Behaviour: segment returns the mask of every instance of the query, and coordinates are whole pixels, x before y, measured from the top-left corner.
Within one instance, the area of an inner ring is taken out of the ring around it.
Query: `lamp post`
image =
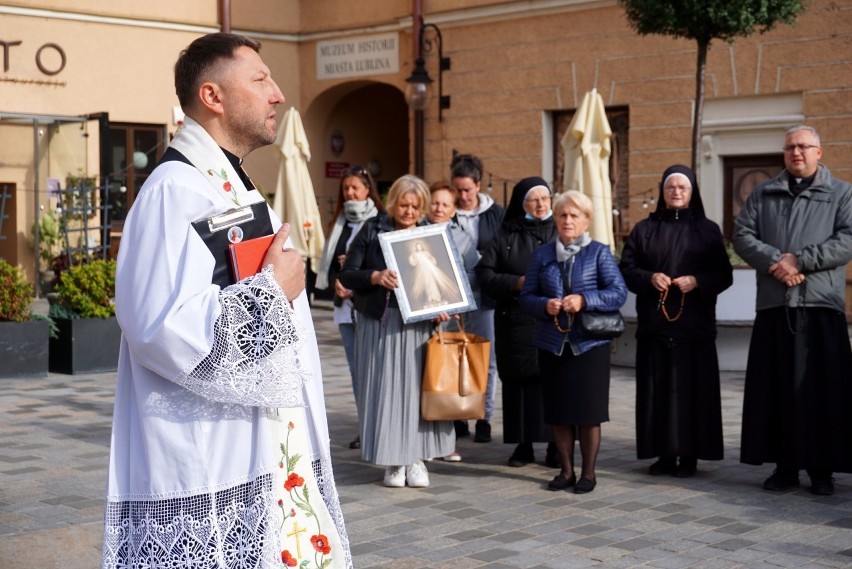
[[[437,49],[439,63],[438,72],[439,123],[443,121],[442,110],[450,108],[450,96],[443,94],[442,76],[444,71],[451,69],[451,59],[443,57],[441,31],[436,24],[423,24],[421,18],[417,41],[417,56],[414,69],[411,74],[406,80],[408,84],[406,88],[406,101],[414,111],[414,173],[422,178],[424,171],[424,110],[430,98],[429,93],[429,88],[433,81],[426,68],[424,55]]]

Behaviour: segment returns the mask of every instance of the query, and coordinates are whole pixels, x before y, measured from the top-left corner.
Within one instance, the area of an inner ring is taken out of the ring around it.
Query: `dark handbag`
[[[574,316],[578,332],[585,337],[597,339],[611,339],[616,338],[623,334],[626,328],[625,322],[620,311],[602,312],[582,310]]]
[[[575,326],[579,334],[587,338],[596,339],[612,339],[621,335],[625,330],[626,326],[620,311],[591,311],[581,310],[580,312],[568,314],[568,328],[560,327],[558,315],[553,315],[553,322],[560,333],[569,333]]]

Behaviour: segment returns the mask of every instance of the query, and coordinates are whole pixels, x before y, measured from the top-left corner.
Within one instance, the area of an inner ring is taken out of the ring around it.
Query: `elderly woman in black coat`
[[[529,259],[536,248],[555,239],[556,233],[551,207],[551,193],[544,179],[529,176],[516,184],[499,231],[477,266],[476,272],[482,290],[496,301],[494,321],[495,331],[495,353],[498,372],[502,385],[503,433],[504,443],[518,443],[509,460],[509,466],[521,467],[535,461],[533,442],[549,442],[545,464],[558,468],[559,462],[550,430],[543,422],[542,395],[537,350],[531,341],[535,318],[523,312],[518,303]]]
[[[640,459],[660,457],[650,468],[650,475],[694,476],[698,460],[719,460],[723,458],[723,444],[718,359],[715,345],[716,329],[715,310],[717,296],[732,284],[732,270],[718,225],[706,218],[694,171],[685,166],[673,165],[663,173],[657,210],[635,226],[624,245],[620,267],[629,289],[637,295],[636,404],[637,454]]]

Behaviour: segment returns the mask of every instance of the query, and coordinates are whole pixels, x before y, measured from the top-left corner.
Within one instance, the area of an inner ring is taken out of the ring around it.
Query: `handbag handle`
[[[442,334],[445,323],[439,322],[437,324],[437,332],[439,337],[439,341],[443,344],[443,336]],[[456,319],[459,328],[459,332],[465,335],[464,323],[463,318],[460,314]]]
[[[471,383],[470,371],[467,346],[470,342],[464,328],[463,317],[457,319],[459,330],[461,333],[461,340],[450,342],[459,345],[460,354],[458,359],[459,365],[459,370],[458,374],[459,380],[458,394],[463,397],[470,395]],[[443,331],[444,323],[438,323],[437,332],[440,344],[444,344]]]

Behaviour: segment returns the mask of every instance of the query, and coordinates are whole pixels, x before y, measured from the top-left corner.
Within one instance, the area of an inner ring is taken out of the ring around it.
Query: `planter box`
[[[48,373],[48,367],[49,323],[44,320],[31,320],[24,322],[0,322],[0,378],[31,377],[45,377]]]
[[[50,338],[49,368],[51,372],[72,374],[96,372],[115,371],[117,367],[121,335],[121,331],[116,318],[55,319],[58,330],[58,338]]]

